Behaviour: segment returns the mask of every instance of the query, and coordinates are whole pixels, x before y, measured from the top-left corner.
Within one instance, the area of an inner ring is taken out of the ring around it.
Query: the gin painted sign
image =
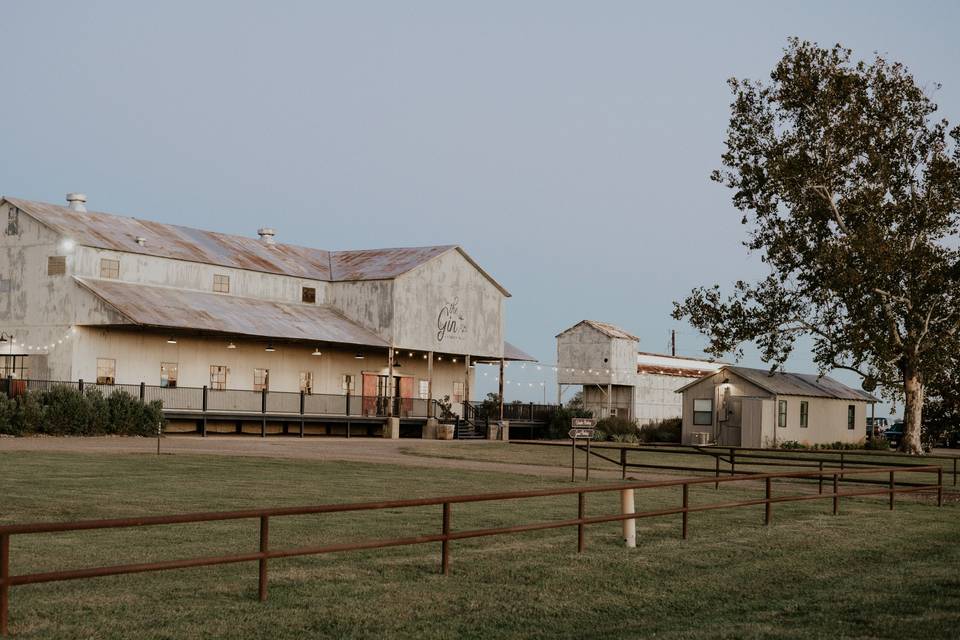
[[[442,343],[445,340],[453,340],[458,341],[463,339],[467,331],[467,324],[462,314],[459,309],[459,298],[455,297],[440,308],[437,318],[437,341]]]

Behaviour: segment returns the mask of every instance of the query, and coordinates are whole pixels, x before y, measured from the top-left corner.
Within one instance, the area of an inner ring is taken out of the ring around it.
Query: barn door
[[[362,373],[362,415],[367,416],[373,416],[377,415],[378,375],[371,373]]]
[[[414,389],[414,377],[404,376],[399,378],[399,397],[401,398],[399,415],[403,417],[408,417],[412,411],[413,407]]]

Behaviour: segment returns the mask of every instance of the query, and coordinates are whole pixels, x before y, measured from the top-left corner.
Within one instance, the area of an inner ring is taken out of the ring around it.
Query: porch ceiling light
[[[322,354],[319,348],[320,347],[316,347],[314,351],[313,351],[311,355],[314,356],[321,356]]]
[[[268,343],[265,349],[266,352],[273,352],[276,350],[275,349],[272,343]]]
[[[226,348],[229,349],[235,349],[237,348],[234,342],[229,342]]]
[[[363,353],[359,352],[357,352],[354,357],[355,359],[359,360],[363,360],[365,357]]]
[[[170,336],[169,338],[168,336],[167,343],[170,344],[177,344],[177,340],[176,337],[172,336]]]

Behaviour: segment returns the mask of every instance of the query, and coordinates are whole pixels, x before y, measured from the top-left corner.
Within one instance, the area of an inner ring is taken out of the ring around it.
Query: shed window
[[[809,409],[809,405],[808,401],[801,401],[800,406],[800,428],[808,428]]]
[[[693,404],[693,425],[712,425],[713,421],[713,401],[710,397],[705,399],[694,399]]]
[[[312,304],[316,302],[316,289],[313,287],[302,287],[302,302]]]
[[[163,387],[174,388],[177,386],[178,368],[178,363],[172,362],[162,362],[160,370],[160,386]]]
[[[66,272],[66,256],[49,256],[48,261],[47,272],[48,276],[64,275]]]
[[[213,275],[213,291],[221,293],[229,293],[230,289],[230,278],[228,275],[218,274]]]
[[[96,362],[96,374],[97,384],[114,385],[115,381],[116,363],[115,359],[103,358],[98,358]]]
[[[300,392],[307,394],[312,394],[313,388],[313,372],[309,371],[301,371],[300,374]]]
[[[100,263],[100,278],[115,279],[119,278],[120,264],[119,260],[105,258],[101,258]]]
[[[855,416],[856,414],[855,405],[848,405],[847,416],[847,427],[849,431],[855,429]]]
[[[787,400],[780,400],[778,403],[778,427],[785,428],[787,425]]]
[[[253,387],[255,391],[269,391],[269,369],[261,368],[254,368],[254,380]]]
[[[342,374],[341,377],[341,388],[345,394],[349,394],[355,390],[355,376],[352,374]]]
[[[453,382],[453,390],[452,399],[454,403],[464,403],[464,382]]]
[[[429,399],[430,384],[429,380],[420,379],[419,382],[419,398],[425,400]]]
[[[225,390],[227,385],[227,378],[228,370],[226,366],[220,365],[210,365],[210,390]]]

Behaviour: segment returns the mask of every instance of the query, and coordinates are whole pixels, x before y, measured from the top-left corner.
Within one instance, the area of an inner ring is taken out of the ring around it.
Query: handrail
[[[839,512],[840,497],[889,495],[889,508],[894,509],[894,494],[936,490],[938,507],[943,503],[943,467],[936,465],[908,467],[887,467],[727,476],[720,478],[691,478],[545,489],[370,502],[256,509],[60,522],[40,522],[0,526],[0,636],[8,633],[10,587],[21,585],[135,573],[255,561],[259,563],[258,592],[261,602],[267,599],[267,561],[273,559],[345,551],[441,542],[441,573],[450,574],[450,541],[472,538],[574,526],[578,527],[578,552],[584,549],[585,525],[678,514],[682,514],[682,538],[687,538],[689,513],[765,504],[764,524],[769,525],[772,518],[772,505],[778,503],[832,498],[834,516]],[[14,535],[181,524],[255,518],[260,520],[260,546],[258,552],[14,575],[10,574],[10,539]],[[276,517],[357,511],[365,511],[442,505],[441,533],[390,539],[382,539],[286,549],[270,549],[269,544],[269,518]],[[450,527],[451,506],[456,504],[570,495],[578,494],[578,517],[495,528],[452,531]],[[631,511],[611,515],[587,516],[584,511],[586,495],[603,492],[631,492],[637,489],[653,489],[683,486],[683,506],[635,513]],[[745,501],[689,505],[690,485],[752,481],[765,481],[765,497]],[[833,493],[772,496],[772,480],[803,477],[833,478]],[[881,489],[840,491],[839,480],[848,476],[888,473],[888,486]],[[898,473],[937,473],[937,483],[897,487],[894,476]]]

